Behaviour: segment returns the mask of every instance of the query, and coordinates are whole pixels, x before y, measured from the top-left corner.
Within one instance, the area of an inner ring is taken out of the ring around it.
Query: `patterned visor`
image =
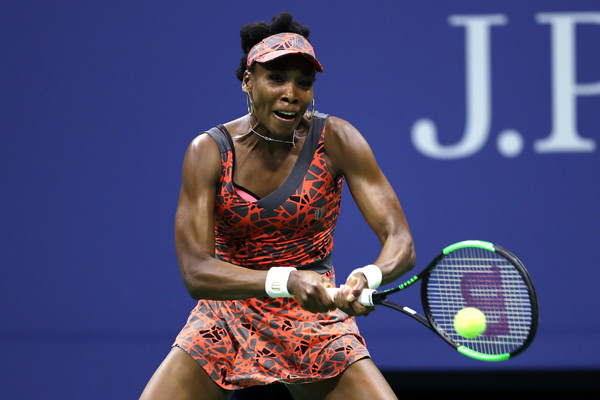
[[[249,52],[247,60],[247,67],[249,67],[255,62],[264,63],[285,55],[292,54],[301,54],[305,56],[314,64],[315,68],[318,72],[323,72],[323,68],[315,56],[313,48],[306,38],[298,34],[292,33],[280,33],[266,38],[254,46]]]

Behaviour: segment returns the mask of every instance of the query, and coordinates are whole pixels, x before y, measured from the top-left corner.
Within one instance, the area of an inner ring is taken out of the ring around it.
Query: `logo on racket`
[[[497,265],[491,265],[491,272],[471,272],[464,274],[461,278],[461,293],[467,307],[474,307],[480,310],[486,315],[487,321],[487,328],[484,335],[493,337],[509,333],[509,330],[504,297],[502,286],[502,280],[500,270]]]

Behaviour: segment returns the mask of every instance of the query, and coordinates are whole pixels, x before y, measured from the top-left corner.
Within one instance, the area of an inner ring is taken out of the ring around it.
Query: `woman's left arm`
[[[331,174],[343,175],[354,200],[368,224],[377,236],[382,246],[380,253],[373,263],[382,271],[382,284],[390,283],[413,268],[415,261],[415,254],[412,236],[400,203],[394,190],[380,168],[368,143],[356,128],[346,121],[335,117],[329,117],[326,128],[325,149]],[[366,277],[361,273],[355,273],[350,275],[344,287],[346,297],[340,296],[336,301],[342,310],[355,314],[367,314],[367,309],[361,306],[354,300],[367,285]],[[353,310],[346,310],[350,305]]]

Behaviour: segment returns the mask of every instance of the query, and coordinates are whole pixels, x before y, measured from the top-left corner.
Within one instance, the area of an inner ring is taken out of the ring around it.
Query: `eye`
[[[305,88],[309,89],[313,86],[314,82],[314,80],[302,80],[298,82],[298,85]]]
[[[268,79],[273,82],[278,83],[282,83],[286,81],[284,79],[280,74],[272,73],[268,75]]]

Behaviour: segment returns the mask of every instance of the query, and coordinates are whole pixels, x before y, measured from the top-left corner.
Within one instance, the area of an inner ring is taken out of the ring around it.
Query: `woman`
[[[372,310],[355,301],[363,289],[393,281],[413,267],[415,258],[411,234],[396,195],[377,164],[370,147],[358,131],[345,120],[314,112],[313,84],[317,72],[323,71],[308,40],[309,29],[300,25],[287,13],[280,13],[269,26],[265,22],[245,25],[241,32],[244,56],[237,74],[247,98],[248,114],[212,129],[193,140],[184,157],[182,184],[175,225],[177,254],[183,279],[191,296],[199,301],[168,355],[151,379],[142,395],[143,399],[174,398],[228,399],[235,389],[282,381],[296,399],[395,399],[394,393],[370,358],[353,316],[367,314]],[[335,224],[339,211],[342,185],[344,180],[368,223],[380,239],[382,248],[373,264],[353,271],[334,297],[326,289],[336,286],[331,260]]]

